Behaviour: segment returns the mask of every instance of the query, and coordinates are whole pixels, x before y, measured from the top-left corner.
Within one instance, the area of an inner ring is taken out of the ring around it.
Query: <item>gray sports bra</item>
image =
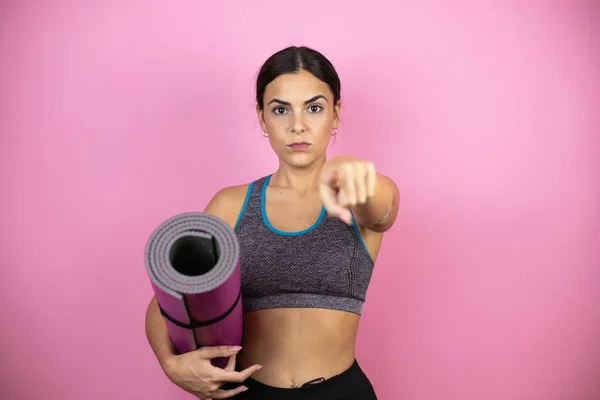
[[[294,307],[303,308],[307,307],[324,308],[347,311],[360,315],[372,274],[374,264],[366,248],[356,225],[349,226],[337,218],[329,216],[324,208],[316,222],[310,228],[296,232],[286,232],[275,229],[268,221],[265,210],[265,193],[271,174],[252,182],[249,186],[243,207],[234,228],[240,244],[240,255],[243,308],[245,312],[269,308]]]

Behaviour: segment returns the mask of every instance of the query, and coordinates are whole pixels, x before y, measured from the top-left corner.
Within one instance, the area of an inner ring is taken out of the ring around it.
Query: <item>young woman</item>
[[[288,47],[271,56],[259,71],[256,90],[257,114],[263,132],[279,160],[279,168],[273,173],[247,184],[225,188],[216,193],[204,211],[225,220],[236,232],[240,243],[244,318],[244,334],[241,348],[225,346],[204,348],[185,354],[176,354],[155,299],[151,300],[147,310],[146,329],[148,340],[162,368],[169,379],[184,390],[201,398],[272,399],[376,399],[375,391],[355,359],[355,341],[363,304],[383,235],[396,220],[400,194],[394,181],[375,171],[374,163],[348,156],[326,159],[326,148],[337,131],[341,106],[339,78],[333,66],[321,53],[306,47]],[[211,366],[211,358],[230,357],[228,367],[221,369]]]

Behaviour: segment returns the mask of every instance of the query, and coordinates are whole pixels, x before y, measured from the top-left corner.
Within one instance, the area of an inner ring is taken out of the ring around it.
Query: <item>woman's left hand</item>
[[[332,158],[326,162],[323,167],[320,176],[320,196],[323,203],[328,214],[339,218],[348,224],[352,224],[352,215],[349,209],[357,205],[365,204],[369,198],[375,195],[376,172],[373,163],[350,157],[343,156]]]

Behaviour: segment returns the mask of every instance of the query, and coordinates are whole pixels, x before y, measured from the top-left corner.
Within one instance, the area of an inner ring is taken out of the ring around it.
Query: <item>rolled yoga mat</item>
[[[241,281],[239,261],[239,245],[234,231],[222,220],[212,215],[201,213],[185,213],[170,218],[158,226],[148,239],[145,251],[146,269],[163,317],[167,325],[170,337],[179,353],[185,353],[205,346],[240,345],[242,338],[242,314]],[[227,358],[213,359],[213,364],[221,367],[225,366]]]

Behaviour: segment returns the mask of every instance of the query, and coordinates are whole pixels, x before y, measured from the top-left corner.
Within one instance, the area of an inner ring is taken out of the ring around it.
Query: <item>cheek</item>
[[[271,143],[276,146],[281,145],[285,145],[287,133],[289,129],[289,123],[285,117],[277,116],[276,118],[270,117],[264,120],[267,131],[269,135],[269,139]]]
[[[323,135],[328,135],[333,126],[333,117],[327,114],[316,114],[311,120],[311,128],[316,134]]]
[[[285,117],[287,116],[277,115],[265,115],[264,118],[264,122],[267,127],[273,130],[278,130],[285,129],[285,128],[289,123],[288,118]]]

